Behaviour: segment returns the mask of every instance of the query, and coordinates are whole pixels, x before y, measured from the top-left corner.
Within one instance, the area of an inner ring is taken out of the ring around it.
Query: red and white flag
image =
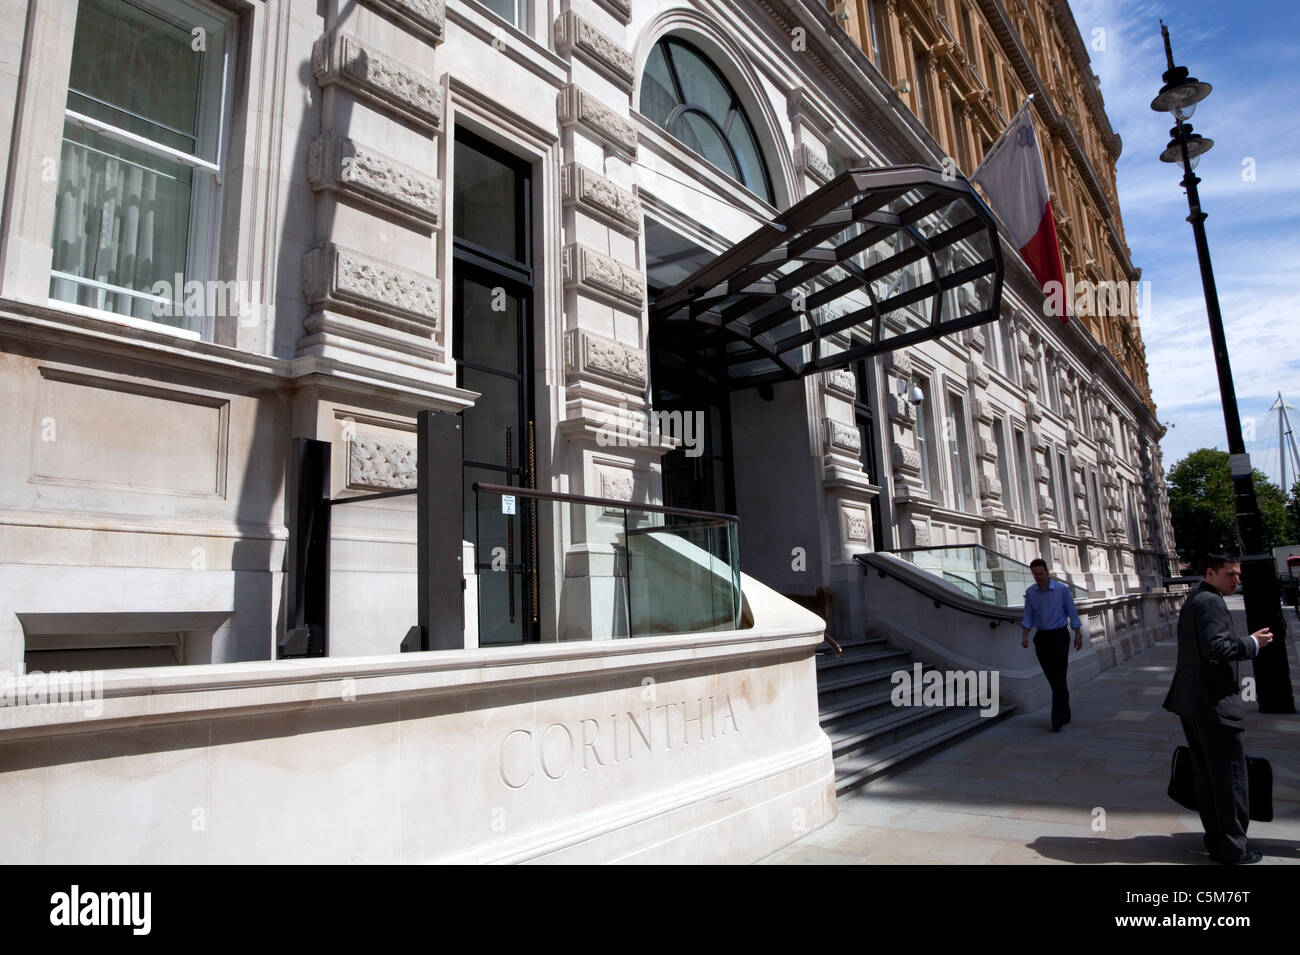
[[[1065,278],[1044,166],[1027,101],[1012,120],[1007,130],[990,151],[971,179],[983,188],[995,210],[1007,227],[1011,244],[1017,247],[1040,285],[1053,301],[1060,301],[1060,289],[1064,288]],[[1068,308],[1062,310],[1062,321],[1068,321]]]

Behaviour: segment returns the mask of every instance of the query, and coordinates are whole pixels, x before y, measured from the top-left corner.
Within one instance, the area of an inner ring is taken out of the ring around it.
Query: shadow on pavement
[[[1200,833],[1187,832],[1168,835],[1141,835],[1128,838],[1114,838],[1041,837],[1026,845],[1046,858],[1074,864],[1143,863],[1189,864],[1215,864],[1206,851]],[[1249,838],[1249,846],[1265,855],[1262,864],[1282,859],[1293,860],[1300,859],[1300,841]]]

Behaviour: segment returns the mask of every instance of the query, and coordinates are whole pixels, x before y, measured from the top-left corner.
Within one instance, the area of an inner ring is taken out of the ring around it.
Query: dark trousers
[[[1069,690],[1066,677],[1070,642],[1070,636],[1067,627],[1049,630],[1039,629],[1034,636],[1035,651],[1052,692],[1051,722],[1054,728],[1070,722]]]
[[[1247,851],[1246,834],[1249,818],[1248,772],[1241,730],[1224,726],[1212,716],[1180,717],[1192,758],[1193,775],[1198,809],[1211,852],[1224,861],[1232,862],[1241,858]]]

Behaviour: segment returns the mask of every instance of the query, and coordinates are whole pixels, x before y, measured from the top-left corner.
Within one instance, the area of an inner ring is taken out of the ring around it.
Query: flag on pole
[[[1048,293],[1048,283],[1057,282],[1056,291],[1065,287],[1065,278],[1042,156],[1039,149],[1030,111],[1031,96],[1013,118],[1008,128],[990,150],[971,179],[982,187],[999,216],[1007,226],[1011,243],[1018,249],[1042,288]],[[1049,294],[1049,301],[1060,301],[1060,292]],[[1068,305],[1060,317],[1068,322]]]

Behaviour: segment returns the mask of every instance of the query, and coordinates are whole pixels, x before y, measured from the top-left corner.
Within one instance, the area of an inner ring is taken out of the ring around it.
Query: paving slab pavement
[[[1004,720],[898,773],[840,798],[837,819],[763,860],[764,864],[1214,864],[1203,848],[1199,815],[1182,809],[1165,795],[1172,752],[1184,740],[1178,718],[1161,707],[1176,661],[1176,641],[1166,639],[1071,691],[1072,722],[1057,733],[1051,732],[1049,706]],[[1246,752],[1270,759],[1274,774],[1274,821],[1250,823],[1250,845],[1265,854],[1262,864],[1300,864],[1300,717],[1259,714],[1247,703]],[[1300,687],[1295,635],[1300,625],[1292,616],[1288,641],[1293,686]]]

